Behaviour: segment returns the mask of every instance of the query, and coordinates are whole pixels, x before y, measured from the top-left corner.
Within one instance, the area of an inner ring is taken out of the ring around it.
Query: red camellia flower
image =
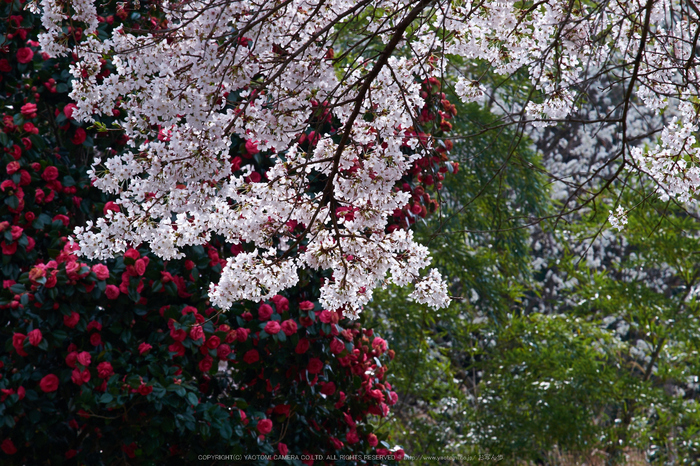
[[[152,346],[149,344],[144,342],[139,345],[139,354],[144,355],[142,354],[146,353],[152,349]]]
[[[105,205],[103,209],[103,213],[106,215],[108,211],[112,211],[117,213],[120,212],[120,208],[116,203],[112,201],[108,201]]]
[[[309,348],[310,344],[309,340],[305,338],[301,338],[298,343],[294,351],[298,354],[304,354]]]
[[[134,262],[138,259],[140,258],[140,254],[136,249],[132,248],[130,248],[124,253],[124,257],[125,259],[129,259]]]
[[[84,143],[85,141],[87,136],[86,131],[82,128],[77,128],[75,133],[73,137],[71,138],[71,142],[76,145],[80,145]]]
[[[69,316],[63,316],[63,320],[65,325],[70,328],[74,328],[78,323],[80,319],[80,317],[78,313],[74,311],[73,310]]]
[[[336,386],[334,382],[327,382],[322,385],[321,392],[322,394],[327,396],[331,396],[334,394],[336,390]]]
[[[278,442],[278,450],[280,454],[280,455],[285,456],[288,454],[288,448],[286,445],[286,444],[280,442],[279,444]]]
[[[220,338],[214,335],[214,336],[209,337],[206,342],[206,346],[211,349],[215,349],[218,348],[221,343]]]
[[[250,330],[246,328],[239,328],[237,329],[236,330],[236,337],[237,341],[242,343],[246,341],[250,332]]]
[[[265,435],[271,432],[273,424],[271,420],[269,419],[263,419],[259,421],[257,425],[257,429],[260,434]]]
[[[20,356],[27,356],[27,354],[24,350],[23,348],[24,340],[26,339],[26,335],[19,333],[14,333],[12,339],[12,344],[16,351]]]
[[[59,384],[59,380],[57,376],[53,374],[48,374],[42,378],[40,382],[40,386],[41,390],[47,393],[52,392],[57,390]]]
[[[344,445],[343,442],[342,442],[336,438],[332,438],[330,439],[335,449],[342,449]]]
[[[230,355],[231,351],[231,349],[229,345],[224,344],[217,347],[217,357],[222,360],[224,360]]]
[[[11,439],[7,438],[0,444],[0,448],[5,454],[10,455],[14,455],[17,451],[17,450]]]
[[[93,333],[90,337],[90,343],[94,346],[98,346],[102,344],[101,335],[100,333]]]
[[[275,305],[277,312],[281,314],[282,313],[288,311],[289,307],[289,302],[287,298],[283,296],[279,295],[275,295],[275,296],[271,298]]]
[[[0,72],[8,73],[8,72],[12,71],[12,69],[7,59],[3,58],[4,59],[0,59]]]
[[[145,272],[146,268],[146,263],[143,259],[139,259],[135,261],[134,268],[136,272],[139,276],[143,276]]]
[[[276,321],[270,321],[265,325],[264,330],[265,332],[272,335],[276,334],[280,332],[281,328],[280,324]]]
[[[0,247],[2,251],[3,255],[12,255],[16,253],[17,247],[18,244],[16,242],[8,245],[5,241],[0,242]]]
[[[349,431],[346,435],[346,439],[348,444],[351,445],[359,442],[360,440],[356,430],[355,431],[354,429]]]
[[[286,336],[290,336],[296,333],[297,331],[297,326],[296,322],[290,319],[288,319],[281,324],[281,328],[284,333]]]
[[[342,353],[345,349],[345,345],[339,340],[337,338],[333,338],[330,344],[330,349],[333,354],[338,354]]]
[[[324,366],[323,362],[320,359],[316,358],[311,358],[308,364],[307,369],[310,374],[316,374],[320,373]]]
[[[76,108],[77,108],[77,104],[69,103],[64,107],[63,112],[65,116],[69,119],[72,119],[73,113]]]
[[[35,329],[31,331],[30,331],[27,336],[29,340],[29,343],[33,346],[38,346],[42,340],[42,334],[40,330],[39,329]]]
[[[141,384],[138,389],[139,394],[143,395],[141,396],[146,396],[152,392],[153,391],[153,387],[145,384]]]
[[[203,330],[201,326],[197,325],[197,326],[192,327],[190,331],[190,338],[193,340],[198,340],[204,338],[204,334]]]
[[[378,439],[374,433],[370,433],[367,438],[367,441],[370,446],[375,447],[378,443]]]
[[[115,285],[107,285],[105,291],[105,295],[106,295],[108,299],[113,300],[117,299],[120,293],[120,292],[119,288]]]
[[[112,376],[114,373],[113,367],[110,362],[104,361],[106,362],[102,362],[97,365],[98,377],[102,379],[106,379]]]
[[[251,349],[244,354],[243,360],[248,364],[252,364],[258,361],[259,359],[259,354],[257,350],[253,349]]]
[[[259,307],[258,312],[259,320],[263,321],[268,320],[271,316],[273,312],[272,307],[267,304],[263,304]]]
[[[207,355],[200,361],[198,365],[200,370],[205,373],[210,371],[212,367],[213,363],[213,359],[212,357]]]
[[[76,351],[72,351],[66,356],[65,360],[66,364],[71,368],[75,368],[76,366],[78,352]]]
[[[71,376],[71,380],[77,385],[81,385],[90,381],[91,375],[88,369],[81,371],[77,368],[72,371]]]
[[[22,64],[30,63],[29,62],[33,60],[34,52],[28,47],[22,47],[24,48],[19,48],[16,54],[17,61]]]

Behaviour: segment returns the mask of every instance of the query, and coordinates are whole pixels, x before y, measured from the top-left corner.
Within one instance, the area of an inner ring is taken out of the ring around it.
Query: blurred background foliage
[[[426,464],[467,464],[496,462],[500,464],[696,464],[700,461],[698,391],[700,332],[698,328],[699,226],[697,214],[672,203],[659,201],[650,182],[626,175],[605,186],[602,179],[593,201],[573,206],[551,194],[561,180],[549,169],[562,158],[522,131],[517,122],[504,122],[491,102],[463,104],[447,95],[459,108],[452,132],[465,137],[454,139],[453,159],[459,162],[459,173],[446,178],[440,194],[441,213],[415,226],[418,238],[430,247],[436,267],[451,280],[452,306],[437,312],[409,302],[404,292],[392,287],[377,294],[362,323],[385,336],[396,355],[388,378],[401,397],[390,418],[379,426],[410,455],[459,456],[463,459],[421,460]],[[608,224],[608,214],[618,205],[631,206],[626,228],[619,232]],[[502,94],[510,95],[506,82]]]

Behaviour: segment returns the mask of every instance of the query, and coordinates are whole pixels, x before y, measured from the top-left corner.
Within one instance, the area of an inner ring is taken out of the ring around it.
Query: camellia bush
[[[108,115],[91,124],[76,120],[77,105],[68,95],[76,82],[70,72],[80,58],[75,54],[53,58],[42,51],[36,39],[42,20],[16,2],[3,4],[5,41],[0,60],[3,108],[0,144],[3,149],[0,218],[2,252],[0,310],[5,322],[0,333],[0,452],[2,464],[109,464],[139,462],[173,464],[221,455],[250,463],[266,464],[269,459],[243,455],[272,455],[291,464],[317,464],[342,455],[363,455],[345,463],[384,463],[403,458],[403,451],[375,432],[371,419],[386,417],[397,396],[385,379],[386,365],[394,356],[384,340],[339,309],[328,310],[319,302],[323,286],[334,279],[330,270],[301,270],[297,282],[265,300],[232,300],[224,313],[212,303],[209,284],[220,282],[225,265],[249,254],[253,246],[214,233],[198,244],[187,245],[177,257],[162,258],[135,241],[111,259],[99,261],[83,259],[71,237],[73,230],[105,215],[115,221],[125,207],[96,188],[96,171],[88,169],[94,157],[128,153],[131,139],[112,125],[128,124],[133,113],[116,100]],[[409,201],[394,210],[385,227],[387,234],[406,235],[410,225],[438,209],[430,193],[456,165],[447,162],[447,142],[421,157],[413,156],[417,149],[404,140],[401,150],[413,158],[391,190]],[[417,82],[424,100],[414,132],[428,146],[448,131],[455,108],[441,95],[439,82],[433,78]],[[227,144],[227,160],[233,173],[242,173],[250,184],[272,178],[271,148],[263,149],[253,141],[234,136]],[[139,12],[125,3],[99,12],[97,32],[101,36],[115,30],[158,30],[167,26],[157,8]],[[337,139],[338,122],[320,101],[297,140],[298,151],[314,152],[323,133]],[[309,246],[305,225],[289,219],[281,230],[267,229],[268,240],[276,244],[291,240],[299,252]],[[348,205],[335,205],[336,221],[351,225],[359,209]],[[116,72],[119,61],[104,59],[96,79],[103,82]],[[77,25],[64,30],[66,44],[79,44],[86,36]],[[310,196],[322,194],[323,182],[319,179],[304,188]],[[170,142],[169,130],[160,128],[156,141]],[[236,96],[229,92],[227,108],[236,108]],[[362,170],[362,160],[344,170]],[[187,194],[185,184],[172,188]]]

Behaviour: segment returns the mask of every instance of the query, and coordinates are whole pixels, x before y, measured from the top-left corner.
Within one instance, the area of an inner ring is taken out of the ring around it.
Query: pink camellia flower
[[[265,435],[271,432],[273,425],[272,421],[269,419],[263,419],[259,421],[257,425],[257,429],[260,434]]]
[[[18,161],[10,161],[6,166],[6,171],[8,175],[12,175],[18,171],[19,171],[21,167]]]
[[[29,340],[29,343],[33,346],[38,346],[41,342],[43,338],[42,335],[41,331],[39,329],[35,329],[31,331],[30,331],[27,336]]]
[[[120,293],[120,292],[119,288],[115,285],[107,285],[105,291],[105,295],[106,295],[108,299],[113,300],[117,299]]]
[[[11,236],[13,241],[17,240],[22,236],[23,232],[24,231],[22,227],[15,225],[11,227]]]
[[[139,345],[139,354],[143,355],[144,354],[148,352],[152,349],[152,346],[150,344],[143,342]]]
[[[273,312],[272,308],[270,305],[266,304],[261,304],[260,308],[259,306],[258,312],[259,320],[263,321],[268,320],[271,316]]]
[[[280,332],[281,328],[280,324],[276,321],[270,321],[264,326],[264,331],[269,334],[274,335]]]
[[[78,363],[86,367],[90,365],[91,361],[91,355],[87,351],[83,351],[78,354],[76,359]]]
[[[103,264],[97,264],[92,267],[92,270],[95,274],[98,280],[105,280],[109,278],[110,274],[108,267]]]
[[[112,376],[114,373],[113,367],[110,362],[104,361],[106,362],[102,362],[97,365],[98,377],[102,379],[106,379]]]
[[[27,117],[32,118],[36,117],[37,108],[36,104],[32,103],[27,103],[22,106],[20,110],[22,115],[26,116]]]
[[[288,319],[281,324],[281,328],[282,330],[286,336],[290,336],[296,333],[297,331],[297,325],[295,321],[290,319]]]
[[[303,301],[299,303],[299,308],[300,310],[309,311],[314,309],[314,305],[312,302],[308,301]]]
[[[47,393],[52,392],[57,390],[59,384],[59,380],[57,376],[53,374],[48,374],[42,378],[39,385],[40,385],[41,390]]]
[[[32,61],[34,54],[34,52],[28,47],[18,48],[16,55],[17,61],[22,64],[26,64]]]

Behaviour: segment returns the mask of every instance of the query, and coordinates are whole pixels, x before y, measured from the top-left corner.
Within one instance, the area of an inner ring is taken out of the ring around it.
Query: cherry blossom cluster
[[[116,28],[106,40],[89,33],[71,47],[65,46],[66,17],[85,22],[85,32],[94,31],[97,12],[83,2],[42,4],[46,32],[40,40],[48,54],[74,53],[78,58],[73,67],[74,118],[96,122],[119,106],[127,115],[118,124],[128,139],[128,149],[96,161],[92,173],[96,187],[119,196],[117,210],[75,232],[83,255],[101,260],[145,242],[163,259],[182,257],[181,247],[205,243],[214,234],[223,235],[229,243],[242,245],[245,252],[227,262],[220,283],[212,285],[211,299],[224,310],[240,299],[264,300],[297,283],[299,268],[329,269],[333,275],[322,288],[321,302],[328,308],[343,309],[356,316],[377,285],[419,283],[418,300],[436,308],[449,303],[444,282],[435,272],[421,279],[421,270],[431,262],[426,249],[415,244],[409,232],[386,229],[389,217],[408,203],[411,196],[395,187],[417,159],[432,153],[432,139],[416,137],[415,116],[425,105],[420,83],[434,66],[426,66],[429,57],[382,56],[364,60],[358,55],[349,66],[334,60],[333,44],[341,37],[337,28],[366,9],[368,3],[291,1],[281,4],[270,2],[191,2],[161,5],[167,26],[145,33]],[[385,18],[367,25],[368,33],[398,38],[427,3],[373,2],[372,9]],[[229,155],[237,141],[243,141],[247,155],[260,155],[269,165],[262,176],[255,176],[249,165],[237,166]],[[288,221],[302,225],[305,244],[283,236]],[[115,72],[108,76],[101,74],[105,56],[115,65]],[[319,179],[324,185],[314,193],[308,190]],[[302,150],[300,141],[307,137],[313,140]],[[405,24],[401,31],[386,22]],[[324,119],[314,117],[322,106]],[[350,208],[352,215],[338,215]],[[352,57],[353,49],[341,51]]]

